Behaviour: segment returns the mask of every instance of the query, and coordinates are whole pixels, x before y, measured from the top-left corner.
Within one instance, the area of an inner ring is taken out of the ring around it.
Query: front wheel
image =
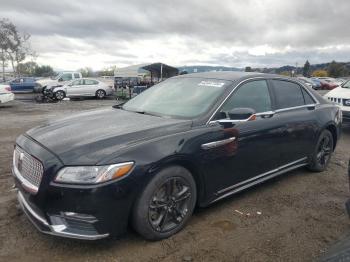
[[[314,152],[312,156],[311,157],[311,161],[308,167],[311,171],[320,172],[324,171],[327,167],[330,161],[333,152],[334,144],[333,137],[332,133],[328,130],[324,130],[321,134],[319,138]]]
[[[141,235],[147,239],[154,240],[159,240],[169,237],[182,229],[192,214],[196,203],[196,198],[197,194],[195,182],[190,172],[186,169],[180,166],[173,166],[164,169],[157,173],[147,185],[136,202],[133,212],[133,225],[135,230]]]
[[[98,99],[102,99],[106,96],[106,92],[105,91],[100,89],[101,90],[97,90],[96,92],[96,96]]]
[[[58,90],[60,91],[55,92],[54,95],[55,99],[59,101],[64,99],[65,98],[65,94],[64,91]]]

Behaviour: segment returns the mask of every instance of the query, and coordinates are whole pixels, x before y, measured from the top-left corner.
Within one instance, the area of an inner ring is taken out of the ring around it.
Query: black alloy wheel
[[[192,214],[196,203],[196,184],[190,172],[186,169],[180,166],[172,166],[161,170],[155,175],[142,192],[135,204],[133,214],[133,225],[136,231],[144,237],[151,240],[157,240],[169,237],[182,229]]]
[[[149,222],[152,226],[154,230],[162,233],[167,232],[177,227],[183,220],[185,218],[189,208],[191,195],[190,185],[185,180],[180,177],[172,177],[167,180],[154,194],[149,204],[149,211],[148,216]]]
[[[311,162],[309,165],[309,169],[313,171],[319,172],[324,171],[327,167],[330,161],[333,152],[334,146],[333,136],[331,132],[328,130],[324,130],[319,137],[317,145],[311,160]]]
[[[326,167],[329,161],[331,155],[333,144],[330,137],[328,136],[324,136],[321,141],[318,147],[317,156],[317,161],[320,166],[325,167]]]

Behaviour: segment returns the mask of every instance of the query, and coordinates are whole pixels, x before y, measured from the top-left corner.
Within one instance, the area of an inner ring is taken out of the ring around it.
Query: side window
[[[72,86],[81,85],[81,83],[82,85],[81,80],[75,80],[77,81],[73,81],[71,84]]]
[[[252,108],[258,113],[270,111],[272,110],[270,96],[267,83],[265,80],[260,80],[256,81],[252,81],[242,85],[233,94],[225,103],[220,111],[220,115],[222,116],[226,114],[233,109],[238,108]]]
[[[89,79],[85,79],[85,85],[94,85],[98,84],[98,82],[94,80]]]
[[[342,85],[342,88],[346,88],[350,89],[350,80],[346,82]]]
[[[80,74],[78,73],[74,73],[74,78],[77,78],[75,79],[80,78]]]
[[[62,81],[67,81],[72,80],[72,74],[63,74],[61,77]]]
[[[303,97],[304,95],[305,104],[308,105],[315,104],[315,101],[314,100],[308,92],[303,88],[300,89],[302,89]]]
[[[305,105],[303,94],[300,86],[299,85],[288,81],[280,80],[272,80],[274,88],[275,96],[276,94],[277,109],[280,109],[293,107]]]

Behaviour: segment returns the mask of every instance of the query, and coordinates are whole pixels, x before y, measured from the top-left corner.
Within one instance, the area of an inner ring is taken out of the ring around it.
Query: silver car
[[[114,87],[110,86],[103,82],[96,79],[86,78],[74,80],[62,86],[58,86],[53,89],[53,94],[55,99],[60,100],[64,99],[66,97],[96,97],[100,99],[104,98],[105,96],[112,95],[114,91]]]

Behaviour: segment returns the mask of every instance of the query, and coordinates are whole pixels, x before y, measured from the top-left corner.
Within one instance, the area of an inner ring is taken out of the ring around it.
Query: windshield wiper
[[[125,102],[115,105],[112,106],[112,107],[117,109],[121,109],[125,110],[123,107],[123,105],[126,103]]]
[[[147,115],[156,116],[157,117],[161,117],[161,115],[152,113],[145,111],[134,111],[135,113]]]

